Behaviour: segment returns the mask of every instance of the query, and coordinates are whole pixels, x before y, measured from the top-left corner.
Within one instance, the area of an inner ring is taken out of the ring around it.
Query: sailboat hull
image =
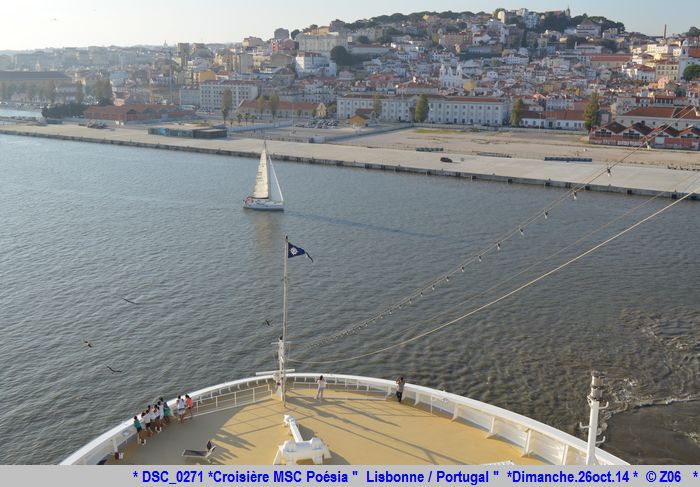
[[[248,198],[244,201],[244,208],[247,209],[267,211],[284,211],[284,206],[282,202],[277,202],[266,199]]]

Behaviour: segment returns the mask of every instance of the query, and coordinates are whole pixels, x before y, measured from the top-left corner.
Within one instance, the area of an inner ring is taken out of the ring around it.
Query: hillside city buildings
[[[519,127],[586,131],[583,112],[593,93],[600,99],[600,115],[590,142],[601,143],[628,143],[647,129],[654,130],[667,124],[679,133],[654,134],[653,143],[663,147],[663,138],[695,140],[700,122],[700,76],[687,76],[689,66],[700,65],[700,31],[691,28],[687,34],[653,36],[627,31],[622,23],[600,17],[572,16],[568,9],[540,13],[523,8],[514,10],[498,9],[492,13],[398,14],[350,23],[335,19],[326,26],[311,26],[300,31],[290,26],[275,28],[269,39],[247,36],[240,43],[212,44],[182,42],[160,47],[69,47],[0,54],[0,100],[17,103],[52,104],[75,101],[96,104],[98,83],[108,81],[115,106],[133,106],[129,116],[119,111],[120,120],[128,122],[161,113],[145,105],[171,105],[186,114],[194,110],[218,115],[226,89],[232,91],[231,121],[241,114],[260,119],[326,116],[348,124],[357,117],[367,123],[422,123],[459,126],[502,127],[516,123]],[[424,120],[417,120],[417,105],[423,99],[429,106]],[[513,106],[518,98],[524,103],[521,111],[511,118]],[[90,116],[109,117],[109,110],[91,110]],[[278,101],[274,107],[268,105],[272,94]]]

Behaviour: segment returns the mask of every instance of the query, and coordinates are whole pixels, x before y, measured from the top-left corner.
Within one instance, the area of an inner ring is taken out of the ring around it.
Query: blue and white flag
[[[288,242],[288,258],[292,258],[297,256],[306,255],[307,258],[313,262],[313,260],[311,256],[302,248],[294,245]]]

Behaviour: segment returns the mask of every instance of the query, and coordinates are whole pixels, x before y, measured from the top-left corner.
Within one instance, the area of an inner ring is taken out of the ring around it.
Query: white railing
[[[274,383],[271,375],[233,381],[202,389],[189,393],[193,401],[196,415],[207,414],[231,408],[240,407],[264,400],[269,399],[274,390]],[[94,465],[116,452],[131,440],[135,441],[136,433],[133,423],[133,419],[128,419],[94,439],[61,462],[60,465]],[[177,410],[176,401],[175,397],[167,402],[174,414]]]
[[[570,465],[585,464],[587,446],[584,441],[532,419],[495,406],[446,392],[406,383],[402,399],[415,405],[423,407],[433,413],[464,421],[485,431],[488,435],[497,436],[522,449],[523,455],[534,456],[554,465]],[[226,409],[238,407],[269,399],[274,392],[275,384],[271,374],[221,384],[189,393],[195,403],[197,414],[207,414]],[[329,389],[345,390],[383,398],[393,395],[396,390],[396,384],[389,380],[359,376],[331,374],[288,373],[289,388],[314,388],[316,379],[323,374]],[[61,465],[95,464],[112,454],[129,441],[135,439],[135,430],[131,420],[127,420],[96,438],[65,459]],[[596,449],[596,460],[599,465],[627,464],[624,461],[600,449]],[[175,398],[167,402],[175,412]]]

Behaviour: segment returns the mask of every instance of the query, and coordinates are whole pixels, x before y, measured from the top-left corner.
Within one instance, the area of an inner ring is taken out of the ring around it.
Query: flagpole
[[[287,324],[287,289],[288,285],[287,266],[289,245],[288,244],[288,236],[285,234],[284,257],[283,295],[283,324],[282,337],[281,380],[283,406],[286,410],[286,352],[287,348],[286,344]]]

